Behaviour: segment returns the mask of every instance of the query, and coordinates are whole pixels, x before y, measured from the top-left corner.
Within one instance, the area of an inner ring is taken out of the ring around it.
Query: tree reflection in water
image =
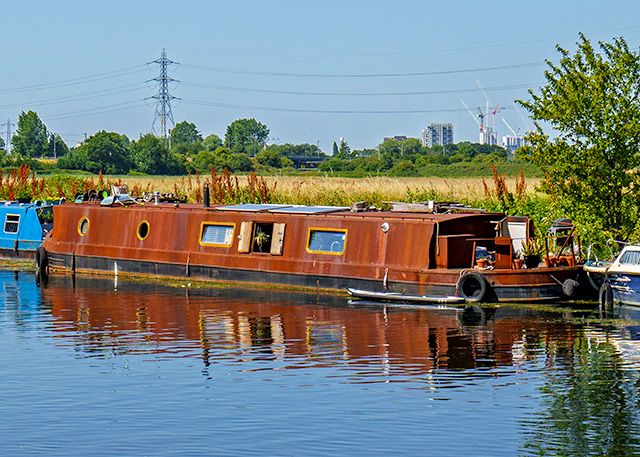
[[[56,277],[40,289],[22,278],[6,275],[0,289],[4,299],[4,312],[18,331],[29,335],[29,327],[44,319],[58,346],[72,347],[79,357],[152,356],[155,361],[179,357],[202,361],[201,373],[208,379],[215,368],[226,364],[240,367],[243,372],[263,370],[304,370],[305,376],[325,372],[334,381],[359,384],[405,382],[435,398],[445,390],[448,396],[463,405],[474,392],[474,384],[491,390],[495,378],[504,377],[528,384],[515,387],[522,398],[521,408],[489,401],[479,409],[508,416],[508,421],[518,427],[522,438],[515,444],[523,455],[589,456],[594,455],[625,456],[640,452],[639,423],[640,354],[637,327],[623,338],[616,326],[587,325],[538,310],[519,308],[469,308],[462,312],[446,310],[360,308],[348,307],[344,297],[265,291],[221,289],[190,291],[154,285],[120,282],[116,291],[109,279]],[[539,385],[538,397],[523,397],[536,389]],[[446,418],[455,412],[443,407]],[[525,420],[518,420],[522,413],[530,416]]]
[[[627,369],[619,352],[607,334],[598,334],[595,330],[584,329],[571,346],[563,347],[559,345],[549,348],[545,358],[550,362],[544,370],[546,381],[541,389],[543,409],[538,416],[521,424],[526,438],[522,449],[533,455],[600,456],[634,456],[640,451],[638,406],[639,398],[640,378],[637,371]]]

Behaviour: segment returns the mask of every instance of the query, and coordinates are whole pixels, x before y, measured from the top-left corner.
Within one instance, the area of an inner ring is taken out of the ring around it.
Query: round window
[[[149,223],[146,221],[142,221],[139,225],[137,231],[137,235],[140,240],[144,240],[149,234]]]
[[[87,217],[83,217],[79,220],[78,227],[78,232],[81,236],[85,236],[88,232],[90,223],[88,218]]]

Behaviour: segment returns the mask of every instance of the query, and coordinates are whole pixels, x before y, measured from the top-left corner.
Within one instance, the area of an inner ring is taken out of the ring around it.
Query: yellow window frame
[[[150,232],[150,223],[146,220],[142,220],[139,224],[137,228],[136,233],[137,238],[141,241],[143,241],[149,236]],[[148,225],[147,226],[147,232],[145,236],[144,237],[140,236],[140,229],[143,225],[144,224]]]
[[[232,246],[236,231],[236,223],[230,222],[214,222],[202,221],[199,236],[199,244],[202,246],[220,247],[224,247],[228,248]],[[202,242],[205,226],[216,226],[231,227],[232,231],[231,242],[229,243],[214,243]]]
[[[88,233],[90,229],[90,219],[86,216],[82,216],[79,220],[77,226],[77,231],[80,236],[86,236]],[[84,221],[88,222],[87,223],[86,233],[82,233],[81,228]]]
[[[337,228],[317,227],[309,227],[308,232],[306,244],[306,253],[342,256],[346,250],[348,238],[348,229]],[[340,232],[344,234],[344,242],[342,250],[338,252],[330,251],[318,250],[314,250],[310,249],[311,233],[314,232],[319,232]]]

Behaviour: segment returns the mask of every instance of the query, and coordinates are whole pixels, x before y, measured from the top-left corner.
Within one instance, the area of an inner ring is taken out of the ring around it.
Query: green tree
[[[202,141],[202,136],[198,131],[196,125],[187,121],[183,121],[177,123],[171,131],[171,140],[172,144],[191,144]]]
[[[567,215],[574,219],[594,239],[606,232],[616,239],[627,240],[637,228],[640,215],[640,175],[636,172],[640,166],[640,57],[638,51],[631,51],[623,38],[616,38],[610,43],[599,43],[599,52],[582,33],[573,53],[559,46],[560,59],[557,64],[547,61],[548,69],[545,73],[547,84],[541,87],[539,93],[529,90],[530,100],[518,102],[530,112],[536,129],[527,136],[528,145],[522,152],[542,169],[545,175],[543,188]],[[549,125],[554,132],[553,138],[545,131]]]
[[[47,153],[49,140],[46,126],[40,119],[35,111],[29,111],[27,112],[22,112],[19,117],[16,133],[12,138],[12,152],[27,157],[42,157]]]
[[[389,171],[389,175],[394,176],[418,176],[418,171],[414,163],[409,160],[403,159],[396,162],[393,167]]]
[[[225,146],[235,153],[242,152],[254,155],[263,148],[266,143],[269,133],[268,127],[264,124],[252,118],[250,119],[239,119],[232,122],[227,128],[225,136]]]
[[[134,168],[139,171],[150,174],[179,174],[184,172],[184,168],[180,163],[176,156],[169,151],[163,140],[152,134],[145,134],[137,141],[133,141],[130,146],[131,150]]]
[[[69,149],[62,139],[59,134],[53,134],[49,135],[48,142],[47,150],[45,155],[52,157],[61,157],[65,155],[69,152]]]
[[[378,147],[382,168],[387,170],[393,167],[394,163],[401,160],[407,160],[412,161],[418,156],[423,154],[425,151],[418,140],[414,138],[409,138],[405,140],[398,140],[391,138],[384,141]]]
[[[218,148],[223,146],[223,142],[219,136],[215,134],[210,134],[202,141],[202,145],[205,149],[210,151],[214,151]]]
[[[341,140],[339,147],[338,156],[336,157],[340,158],[345,159],[350,159],[351,157],[351,150],[348,144],[345,140]]]
[[[325,157],[325,154],[315,145],[306,143],[300,144],[296,144],[287,143],[280,145],[270,145],[265,148],[268,149],[272,149],[278,151],[279,153],[288,157]]]
[[[218,170],[227,169],[233,172],[253,171],[254,167],[253,161],[247,154],[241,153],[232,153],[228,148],[220,147],[213,151],[202,150],[193,158],[193,166],[194,170],[203,173],[208,173],[213,166]]]
[[[96,173],[101,171],[107,174],[119,174],[126,173],[131,169],[133,164],[130,151],[128,138],[124,135],[113,132],[100,131],[90,137],[58,162],[58,166],[61,168],[87,170]]]
[[[280,168],[289,167],[293,166],[293,162],[287,157],[281,154],[276,150],[272,148],[269,148],[262,150],[256,154],[255,159],[257,163],[275,168]]]
[[[339,153],[339,149],[337,144],[334,140],[332,148],[332,157],[337,157]]]

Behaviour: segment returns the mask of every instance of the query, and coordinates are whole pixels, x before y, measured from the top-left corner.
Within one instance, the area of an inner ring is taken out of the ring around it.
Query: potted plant
[[[543,245],[541,241],[537,239],[533,238],[529,238],[522,246],[522,252],[524,263],[528,269],[538,267],[541,260],[541,256],[543,249]]]
[[[267,243],[270,237],[269,233],[262,231],[259,227],[255,235],[254,240],[260,252],[262,252],[262,249],[263,245]]]

